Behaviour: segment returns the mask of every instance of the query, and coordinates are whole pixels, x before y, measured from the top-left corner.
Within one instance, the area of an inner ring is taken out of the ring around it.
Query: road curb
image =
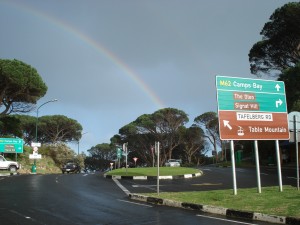
[[[104,177],[108,179],[121,179],[138,180],[152,180],[157,179],[157,176],[124,176],[110,175],[104,174]],[[200,173],[190,174],[179,175],[171,176],[159,176],[159,179],[162,180],[176,179],[180,179],[184,178],[187,179],[200,176],[204,173],[201,171],[198,172]]]
[[[0,173],[0,177],[4,177],[8,176],[19,175],[19,173],[17,172],[8,172],[4,173]]]
[[[135,200],[149,203],[158,205],[162,205],[174,207],[187,209],[200,211],[202,212],[216,214],[225,216],[231,218],[238,218],[250,220],[255,221],[261,221],[265,222],[281,224],[296,225],[300,225],[300,218],[289,217],[281,216],[270,215],[259,213],[252,212],[248,211],[229,209],[220,207],[205,205],[182,202],[171,200],[153,197],[149,197],[144,195],[134,194],[129,194],[129,198]]]

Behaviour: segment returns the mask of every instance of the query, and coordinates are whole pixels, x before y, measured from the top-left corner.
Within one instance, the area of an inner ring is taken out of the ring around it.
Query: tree
[[[138,123],[132,122],[123,127],[119,130],[120,138],[118,145],[122,145],[122,143],[128,143],[128,148],[134,155],[135,153],[135,157],[138,157],[140,162],[143,162],[149,165],[151,165],[153,161],[152,153],[151,148],[153,144],[154,146],[155,140],[154,136],[152,133],[145,129],[140,126],[138,126]],[[141,115],[144,119],[148,118],[149,115]]]
[[[299,84],[300,76],[300,61],[294,68],[290,68],[286,70],[281,74],[280,75],[278,79],[280,81],[284,81],[286,88],[286,90],[287,108],[289,112],[294,111],[300,111],[300,82]]]
[[[63,143],[59,143],[61,144],[53,145],[44,145],[39,151],[43,154],[51,156],[51,157],[58,166],[60,166],[68,161],[74,161],[79,163],[82,168],[83,164],[84,158],[83,156],[79,156],[75,157],[75,152]]]
[[[101,143],[103,144],[98,144],[90,149],[88,151],[92,157],[99,159],[106,160],[108,160],[113,161],[116,156],[116,152],[114,148],[110,144],[106,143]]]
[[[37,103],[35,102],[45,95],[47,91],[47,87],[38,73],[35,69],[28,65],[23,62],[16,60],[0,59],[0,110],[1,108],[0,116],[13,113],[23,113],[31,111],[33,107],[32,105]]]
[[[153,121],[155,121],[156,127],[155,133],[154,134],[158,141],[160,141],[162,149],[162,161],[173,158],[172,157],[172,153],[175,147],[177,147],[181,142],[179,135],[179,129],[186,124],[189,120],[187,115],[184,111],[172,108],[167,108],[156,111],[153,115]]]
[[[165,108],[157,111],[152,114],[146,114],[139,116],[136,120],[120,129],[119,131],[122,141],[129,143],[128,149],[135,149],[135,152],[139,152],[139,156],[149,164],[152,160],[152,153],[151,148],[154,144],[155,141],[159,141],[161,145],[161,162],[163,162],[168,158],[172,158],[172,152],[176,146],[180,145],[179,128],[189,121],[186,113],[181,110],[176,109],[172,108]]]
[[[184,145],[184,152],[186,155],[187,160],[190,165],[192,162],[192,157],[197,153],[201,154],[200,153],[200,149],[204,149],[204,144],[205,142],[203,138],[204,134],[203,130],[199,127],[195,126],[192,126],[189,128],[182,127],[181,130],[182,135],[181,139]]]
[[[260,34],[263,35],[262,40],[253,45],[250,51],[249,57],[251,73],[260,76],[263,74],[270,74],[271,72],[275,72],[279,73],[288,68],[294,67],[300,60],[300,2],[294,2],[283,5],[283,7],[276,9],[274,13],[270,16],[270,21],[265,24]]]
[[[24,140],[25,144],[31,145],[29,144],[34,141],[35,141],[35,131],[36,121],[36,117],[31,116],[27,115],[13,115],[13,117],[17,119],[20,123],[19,129],[20,129],[22,139]]]
[[[6,116],[4,117],[0,117],[0,134],[3,138],[4,136],[11,137],[20,137],[21,139],[22,135],[21,128],[21,124],[20,120],[13,116]]]
[[[219,129],[218,122],[218,118],[216,112],[207,112],[199,116],[194,119],[195,125],[197,125],[201,128],[205,129],[205,133],[204,135],[214,147],[214,151],[216,154],[216,158],[217,156],[217,145],[220,145]]]
[[[62,115],[54,115],[52,116],[43,116],[39,118],[38,123],[38,141],[42,142],[43,143],[48,143],[67,142],[76,141],[80,140],[82,131],[82,126],[75,120]]]

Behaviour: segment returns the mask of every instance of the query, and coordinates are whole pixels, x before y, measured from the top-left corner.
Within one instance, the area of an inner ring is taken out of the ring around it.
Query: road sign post
[[[122,155],[122,151],[121,147],[117,147],[117,154],[118,164],[118,168],[120,168],[120,160]]]
[[[136,163],[138,159],[139,158],[135,157],[133,159],[135,163],[135,167],[136,167]]]
[[[257,179],[258,193],[261,193],[261,185],[260,170],[259,160],[258,145],[258,141],[256,140],[255,139],[254,144],[255,157],[256,169]]]
[[[280,81],[274,81],[258,79],[251,79],[234,77],[216,76],[216,81],[218,108],[220,140],[276,140],[276,150],[277,160],[279,163],[279,149],[278,140],[285,140],[289,139],[289,133],[286,102],[284,82]],[[281,176],[280,165],[278,171],[280,190],[282,192]],[[233,144],[230,151],[234,151]],[[259,168],[257,168],[257,174],[259,174]],[[258,160],[255,165],[259,166]],[[258,185],[260,185],[259,178],[258,176]],[[234,189],[236,184],[234,179]],[[257,143],[255,143],[256,149],[257,147]],[[233,174],[235,169],[233,167]],[[235,180],[235,173],[233,177]]]
[[[125,159],[126,173],[127,175],[127,169],[128,165],[127,167],[128,153],[128,143],[124,143],[123,146],[123,150],[125,155]]]
[[[223,140],[285,140],[289,139],[289,134],[287,118],[287,113],[284,82],[279,81],[275,81],[255,79],[251,79],[231,77],[217,76],[216,81],[218,104],[219,117],[220,137]]]
[[[159,142],[155,142],[155,152],[157,156],[157,194],[159,197],[159,180],[160,172],[159,168],[160,164],[159,166],[160,162],[160,144]]]
[[[292,130],[293,135],[290,140],[290,142],[295,142],[296,158],[296,165],[297,183],[297,189],[299,192],[299,156],[298,145],[299,137],[298,139],[299,134],[298,123],[299,123],[298,120],[300,117],[300,112],[296,112],[298,111],[294,112],[290,112],[288,115],[289,121],[289,128],[291,132]]]
[[[237,195],[237,190],[236,177],[235,164],[234,149],[234,144],[233,140],[230,141],[231,155],[232,168],[233,180],[233,194],[236,195]]]

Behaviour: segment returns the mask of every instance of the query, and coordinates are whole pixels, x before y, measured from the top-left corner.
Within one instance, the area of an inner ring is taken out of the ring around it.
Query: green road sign
[[[246,92],[228,91],[218,90],[219,110],[241,110],[252,111],[275,112],[286,112],[286,99],[284,94],[264,93],[256,92],[258,93],[252,92]]]
[[[267,80],[230,77],[220,76],[216,76],[216,82],[218,106],[218,112],[220,135],[221,140],[285,140],[289,139],[289,132],[287,120],[287,106],[286,102],[284,82]]]
[[[9,138],[0,138],[0,152],[9,153],[23,153],[23,139]]]
[[[122,156],[122,149],[121,148],[117,148],[117,157],[119,160]]]
[[[253,92],[270,93],[281,94],[285,95],[285,91],[284,82],[280,81],[263,80],[259,79],[238,78],[236,77],[216,76],[216,82],[217,90],[239,91],[246,92]]]
[[[285,93],[285,89],[283,81],[275,81],[255,79],[238,78],[232,77],[216,76],[216,82],[218,98],[218,104],[219,110],[237,110],[246,111],[269,112],[287,112]]]

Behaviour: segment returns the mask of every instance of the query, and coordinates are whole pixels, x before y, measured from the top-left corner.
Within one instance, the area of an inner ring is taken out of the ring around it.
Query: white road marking
[[[9,210],[10,212],[15,214],[21,217],[23,217],[27,219],[29,219],[36,222],[36,220],[28,216],[25,216],[25,215],[18,212],[14,210]]]
[[[149,205],[133,202],[124,200],[118,199],[117,200],[119,201],[128,203],[133,204],[139,205],[147,207],[154,207]]]
[[[136,188],[143,187],[147,188],[150,187],[157,187],[157,185],[132,185],[132,187]],[[166,186],[164,185],[158,185],[161,187],[162,186]]]
[[[88,174],[84,174],[83,176],[88,176]]]
[[[214,217],[201,215],[197,214],[196,216],[207,218],[218,220],[229,222],[231,222],[239,224],[254,225],[258,225],[256,224],[243,222],[232,220],[225,219]]]
[[[113,178],[112,180],[122,189],[120,190],[123,190],[127,196],[128,195],[130,194],[130,191],[128,190],[122,185],[121,184],[117,179]]]

